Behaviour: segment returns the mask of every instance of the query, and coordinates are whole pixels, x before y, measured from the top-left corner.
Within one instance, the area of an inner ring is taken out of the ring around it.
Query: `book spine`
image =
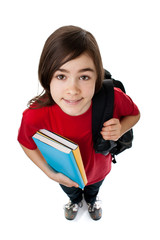
[[[72,158],[71,164],[73,164],[73,166],[75,173],[76,176],[75,179],[71,179],[80,185],[78,186],[83,189],[84,188],[86,184],[85,184],[80,170],[77,164],[77,161],[75,156],[73,152],[74,151],[71,151],[70,156],[70,158]]]
[[[73,154],[77,163],[77,165],[81,174],[84,184],[85,185],[86,185],[88,181],[86,175],[83,163],[81,156],[80,150],[78,146],[76,150],[73,150]]]

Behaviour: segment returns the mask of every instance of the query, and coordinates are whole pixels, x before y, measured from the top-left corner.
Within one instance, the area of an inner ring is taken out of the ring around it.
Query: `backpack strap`
[[[103,118],[103,124],[106,120],[107,121],[113,117],[114,101],[114,91],[113,80],[111,79],[105,79],[103,82],[103,86],[105,90],[105,96],[106,100],[105,105],[105,110],[103,114],[104,115]]]
[[[103,126],[103,123],[113,117],[114,99],[114,90],[113,83],[112,79],[105,79],[103,82],[103,83],[102,87],[98,93],[94,95],[92,102],[92,131],[94,146],[96,152],[100,152],[105,155],[107,155],[108,154],[110,149],[114,147],[113,146],[114,142],[104,140],[101,135],[100,132]],[[107,149],[107,151],[105,150],[103,149]]]
[[[95,94],[92,100],[92,128],[93,140],[95,141],[101,130],[104,122],[105,121],[109,120],[113,115],[114,96],[114,94],[113,83],[111,79],[104,79],[102,87],[99,92]]]

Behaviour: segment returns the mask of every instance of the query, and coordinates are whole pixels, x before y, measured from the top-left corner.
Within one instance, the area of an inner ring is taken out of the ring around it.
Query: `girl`
[[[51,179],[59,183],[64,192],[68,195],[70,201],[65,207],[65,217],[70,220],[74,219],[78,211],[79,206],[82,206],[82,193],[88,205],[88,210],[92,219],[97,220],[101,218],[102,210],[96,198],[100,187],[106,175],[110,172],[112,159],[110,153],[106,156],[94,152],[92,137],[92,98],[94,94],[100,90],[104,76],[104,72],[101,57],[97,43],[92,34],[78,27],[72,26],[66,26],[58,29],[48,38],[45,44],[40,58],[38,74],[39,74],[39,80],[44,90],[42,94],[30,100],[28,109],[24,111],[21,124],[18,135],[18,140],[27,156]],[[46,129],[57,133],[74,141],[79,145],[87,177],[88,183],[83,191],[79,188],[77,184],[62,174],[56,172],[50,168],[43,157],[31,137],[40,129]],[[105,140],[116,140],[137,123],[140,115],[137,107],[130,98],[117,88],[115,88],[114,93],[115,97],[114,102],[114,117],[108,121],[104,123],[101,133]]]

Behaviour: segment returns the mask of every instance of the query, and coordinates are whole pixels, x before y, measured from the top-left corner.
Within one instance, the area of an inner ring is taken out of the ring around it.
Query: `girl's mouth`
[[[71,105],[75,105],[79,103],[82,99],[83,98],[74,100],[64,99],[63,97],[64,102]]]

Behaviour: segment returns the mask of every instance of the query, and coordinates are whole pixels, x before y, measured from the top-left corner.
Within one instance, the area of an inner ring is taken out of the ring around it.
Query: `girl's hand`
[[[56,176],[58,183],[63,185],[67,187],[77,187],[77,189],[79,185],[75,182],[70,179],[66,176],[61,173],[56,173],[57,176]]]
[[[121,124],[119,120],[120,119],[113,118],[109,120],[104,123],[103,126],[101,133],[103,138],[106,140],[110,140],[117,141],[121,136]]]

